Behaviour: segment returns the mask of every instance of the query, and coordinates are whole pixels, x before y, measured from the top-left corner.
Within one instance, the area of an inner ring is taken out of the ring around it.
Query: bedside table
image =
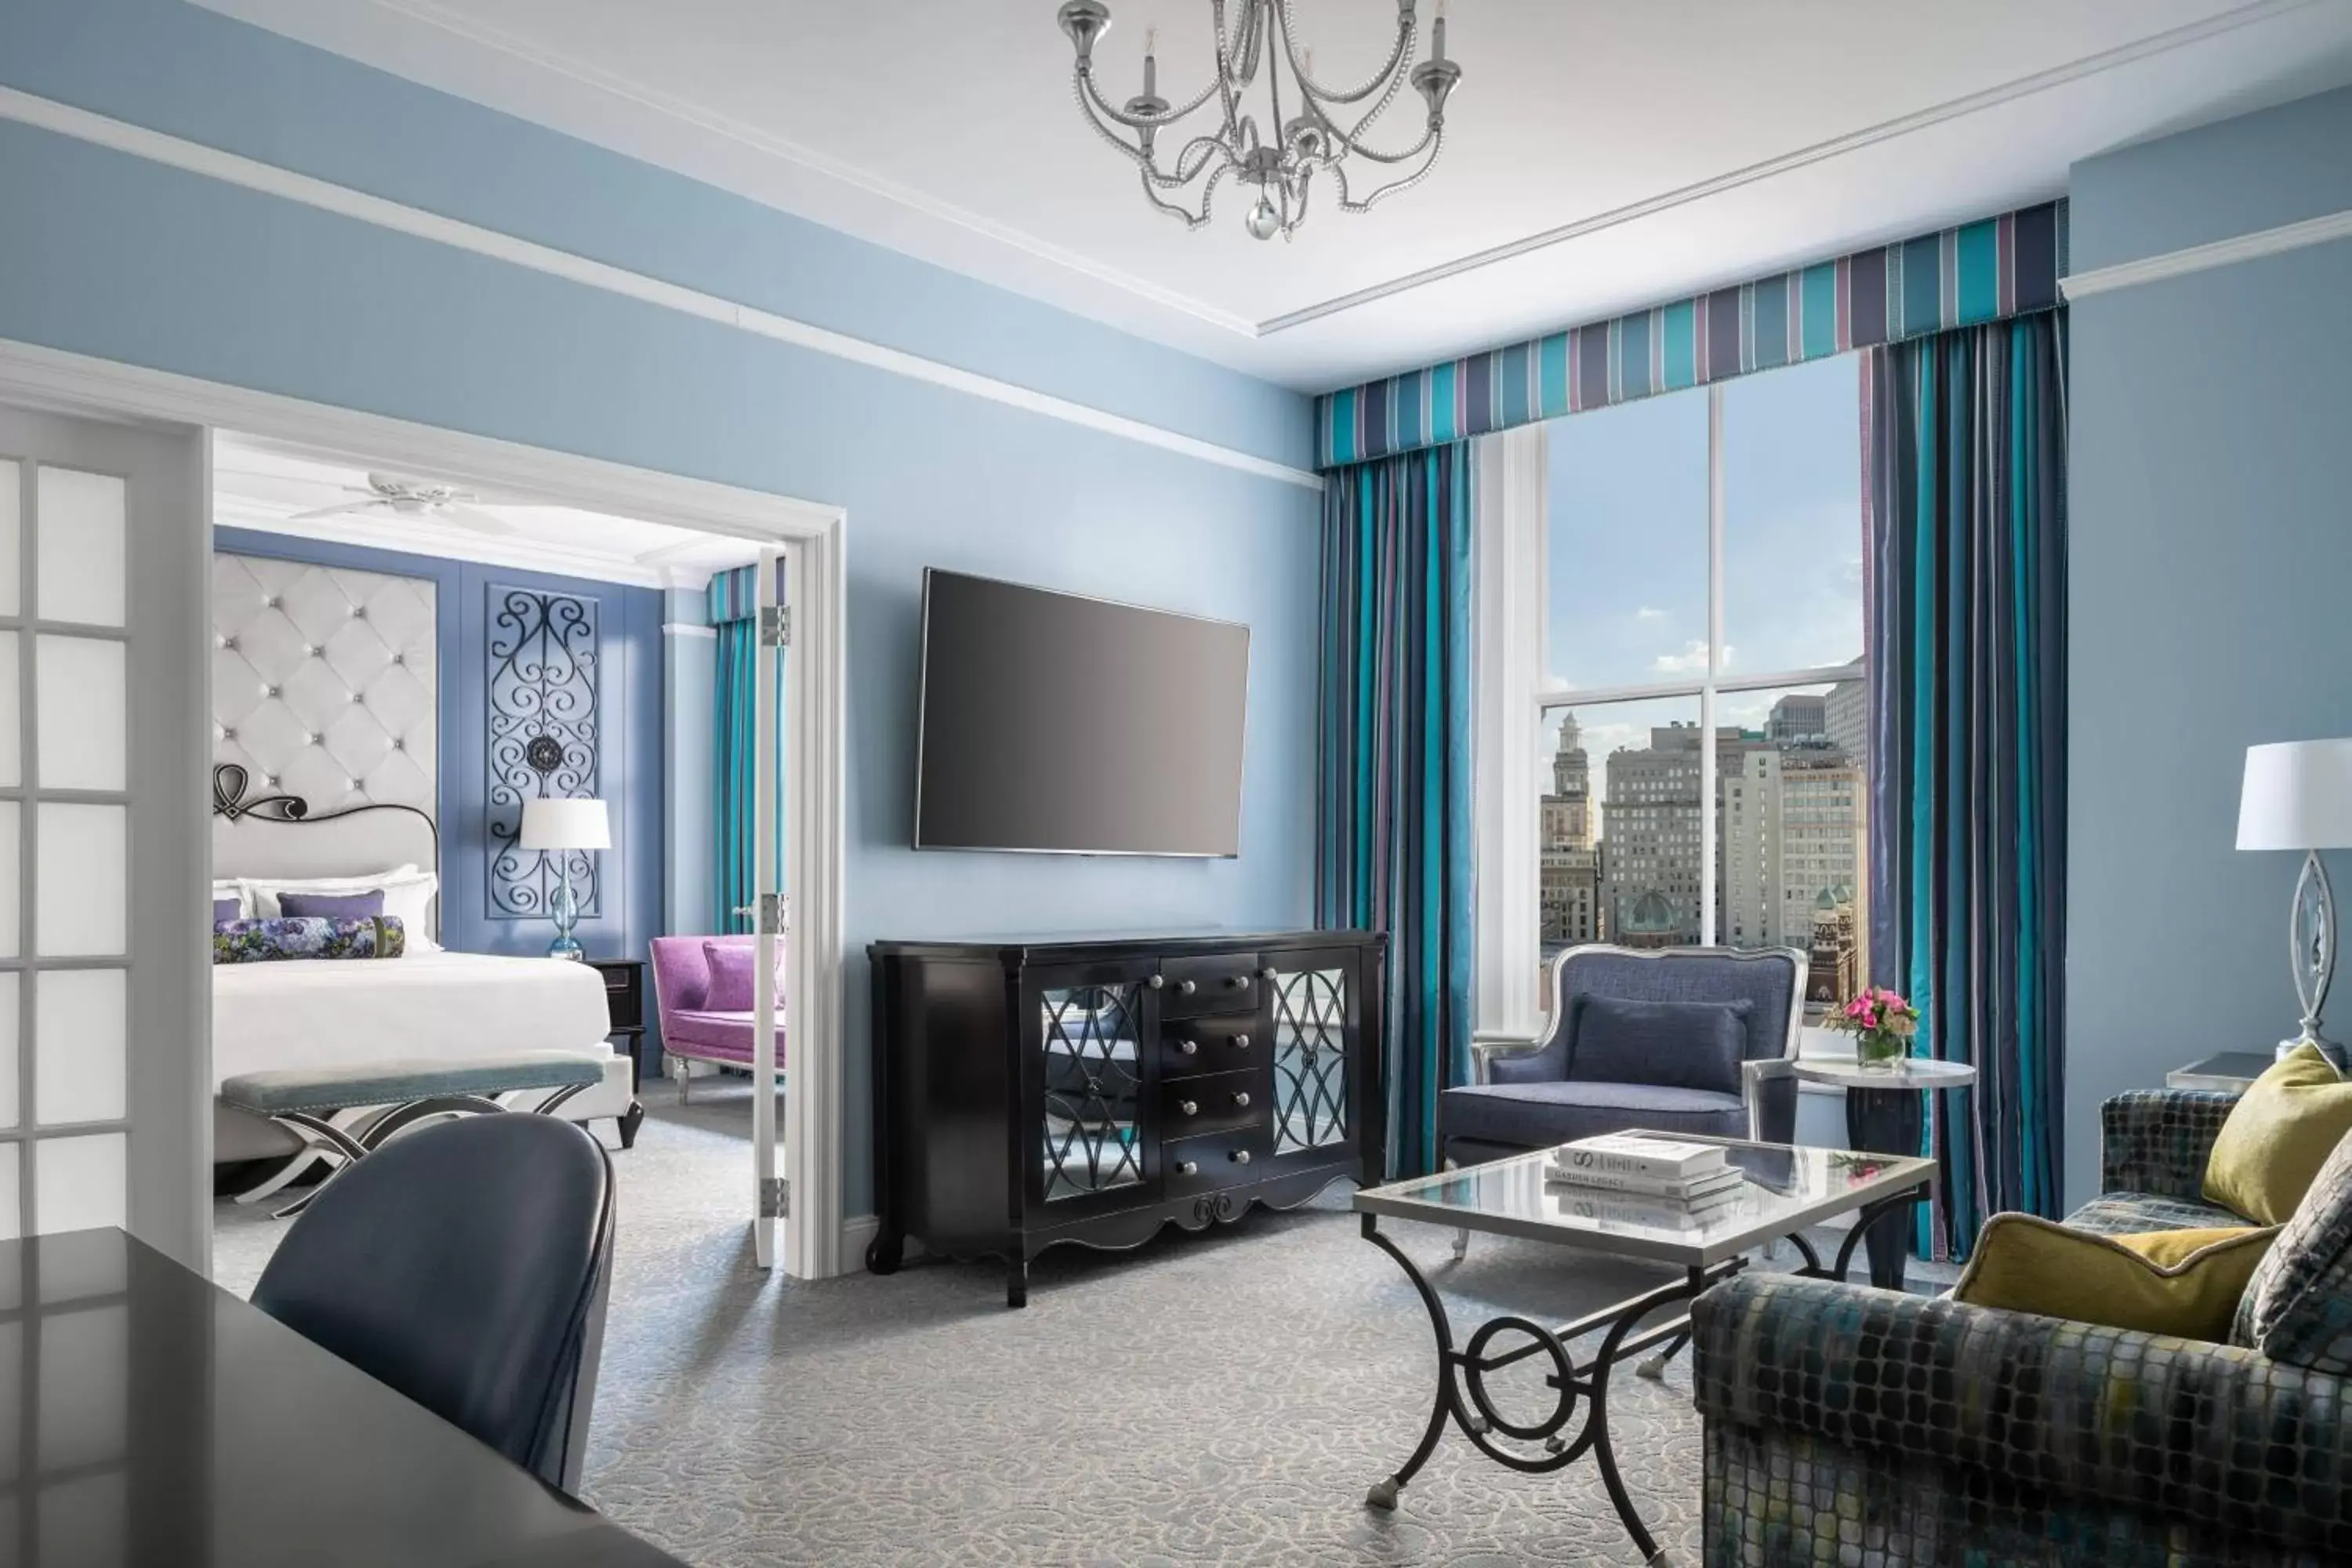
[[[643,1038],[645,1031],[645,963],[636,959],[589,959],[583,961],[604,977],[612,1037],[623,1039],[632,1065],[632,1093],[637,1092],[641,1087]]]

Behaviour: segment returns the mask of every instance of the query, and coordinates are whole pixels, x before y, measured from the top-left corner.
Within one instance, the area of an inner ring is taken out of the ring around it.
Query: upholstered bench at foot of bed
[[[605,1065],[592,1054],[539,1048],[470,1059],[423,1058],[258,1071],[234,1076],[222,1083],[217,1098],[227,1106],[267,1119],[302,1141],[308,1153],[329,1160],[335,1167],[309,1193],[276,1214],[284,1218],[300,1211],[341,1172],[409,1127],[446,1117],[506,1111],[499,1095],[531,1096],[520,1109],[547,1115],[605,1079]],[[237,1198],[251,1203],[278,1189],[310,1161],[299,1158]],[[339,1124],[333,1118],[339,1112],[374,1108],[381,1111],[356,1123]]]

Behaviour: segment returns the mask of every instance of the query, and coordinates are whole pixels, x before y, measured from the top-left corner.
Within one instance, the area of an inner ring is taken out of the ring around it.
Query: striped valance
[[[745,566],[716,573],[710,578],[707,591],[707,608],[709,624],[718,626],[735,620],[753,618],[756,613],[758,584],[756,565]],[[780,561],[778,603],[782,602],[781,572],[782,568]]]
[[[2054,307],[2066,255],[2066,204],[2063,199],[1326,395],[1317,401],[1318,463],[1328,468],[1837,353]]]

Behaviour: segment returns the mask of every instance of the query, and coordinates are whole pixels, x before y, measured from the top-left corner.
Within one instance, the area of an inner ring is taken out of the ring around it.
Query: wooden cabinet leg
[[[1008,1309],[1024,1309],[1027,1303],[1028,1265],[1026,1258],[1015,1257],[1008,1261],[1006,1281],[1006,1302]]]

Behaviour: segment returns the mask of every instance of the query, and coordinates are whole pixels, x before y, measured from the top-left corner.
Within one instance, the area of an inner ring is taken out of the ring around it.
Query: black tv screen
[[[1249,627],[929,568],[925,575],[915,847],[1233,858],[1238,852]]]

